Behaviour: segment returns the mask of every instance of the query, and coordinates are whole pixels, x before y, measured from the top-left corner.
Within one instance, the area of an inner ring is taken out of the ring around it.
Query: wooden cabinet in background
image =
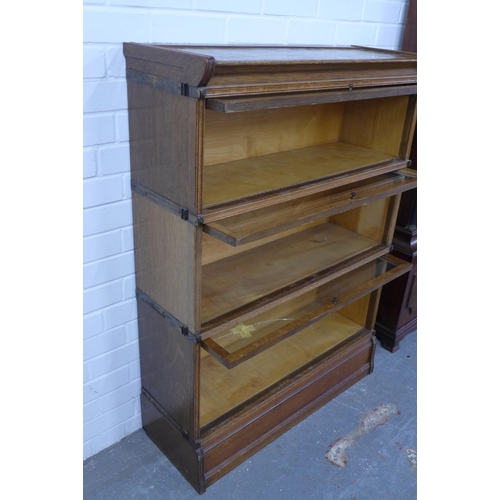
[[[149,436],[199,493],[230,470],[350,386],[372,372],[375,347],[374,328],[381,287],[409,271],[412,265],[390,254],[401,194],[416,186],[416,171],[407,168],[416,112],[416,58],[414,54],[356,47],[264,47],[147,45],[124,44],[127,68],[136,275],[142,388],[141,398],[143,427]]]
[[[411,273],[400,277],[382,289],[379,309],[376,324],[376,335],[383,347],[392,352],[398,351],[401,340],[408,334],[416,330],[417,326],[417,189],[416,188],[402,194],[393,243],[394,248],[392,254],[413,264]],[[407,14],[405,30],[402,43],[402,50],[417,53],[417,0],[410,0]],[[417,169],[417,126],[416,124],[412,144],[410,157],[412,169]]]

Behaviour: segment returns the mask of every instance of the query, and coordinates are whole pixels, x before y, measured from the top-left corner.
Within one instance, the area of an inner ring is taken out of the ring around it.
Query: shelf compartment
[[[227,368],[231,369],[307,327],[377,289],[410,270],[411,264],[395,257],[388,255],[358,268],[339,278],[300,296],[289,302],[280,305],[254,317],[246,324],[242,323],[202,341],[202,347]]]
[[[354,88],[354,84],[351,85],[344,82],[344,89],[315,92],[289,93],[256,96],[216,98],[211,98],[206,100],[206,108],[221,113],[226,113],[245,112],[249,110],[258,110],[289,107],[293,106],[310,105],[316,105],[325,103],[342,102],[398,95],[403,95],[416,94],[417,90],[417,85],[406,85],[390,86],[379,88],[370,88],[366,82],[359,87]]]
[[[326,273],[337,265],[346,267],[360,265],[367,256],[371,260],[388,252],[389,248],[377,241],[351,230],[330,222],[324,222],[284,237],[208,264],[202,267],[201,331],[202,339],[212,335],[229,322],[228,316],[234,315],[233,321],[244,320],[245,314],[257,311],[265,302],[269,306],[269,296],[274,296],[270,303],[283,299],[290,287],[294,288],[298,284],[299,289],[310,285],[319,274]]]
[[[235,413],[264,393],[320,360],[325,356],[349,343],[351,339],[363,334],[368,334],[368,330],[361,324],[344,315],[340,311],[332,314],[315,323],[234,368],[229,370],[208,353],[201,357],[200,364],[200,425],[215,424]]]
[[[256,398],[228,418],[221,418],[219,425],[211,423],[201,431],[201,444],[203,448],[207,483],[221,476],[248,456],[282,434],[339,394],[373,371],[376,343],[370,331],[361,331],[357,338],[350,337],[347,343],[311,366],[298,372],[295,376],[288,378],[284,384],[280,384]],[[261,439],[255,440],[256,434]]]
[[[206,221],[214,220],[218,212],[230,213],[229,208],[240,207],[236,212],[246,211],[262,204],[266,206],[327,189],[336,187],[377,175],[397,170],[407,166],[407,161],[372,149],[340,142],[312,146],[205,166],[203,177],[203,214]]]
[[[273,234],[316,220],[349,210],[376,200],[398,194],[416,187],[417,182],[416,171],[411,172],[407,169],[382,175],[337,188],[292,200],[270,207],[266,207],[205,224],[202,230],[210,235],[233,246],[237,246],[261,239]]]

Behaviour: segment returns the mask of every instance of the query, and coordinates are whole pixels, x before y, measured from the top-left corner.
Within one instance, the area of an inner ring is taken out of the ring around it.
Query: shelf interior
[[[302,184],[314,180],[320,180],[326,177],[359,169],[367,166],[394,159],[392,156],[368,149],[340,142],[332,143],[298,149],[215,165],[208,167],[204,170],[203,189],[203,200],[206,207],[244,198],[261,193],[270,193],[283,188]]]
[[[245,212],[224,218],[215,222],[208,222],[202,227],[205,232],[233,246],[242,245],[297,226],[360,206],[380,198],[390,196],[414,188],[416,184],[416,178],[408,177],[398,172],[391,172],[333,189],[327,190],[270,206]]]
[[[327,221],[262,245],[207,264],[202,267],[202,295],[201,310],[202,324],[296,282],[377,246],[380,242],[352,230]]]
[[[393,161],[399,158],[401,137],[406,123],[408,96],[398,96],[370,100],[301,106],[290,108],[261,110],[232,114],[222,114],[207,110],[205,114],[203,153],[203,176],[202,195],[203,211],[209,211],[215,207],[265,194],[275,194],[283,189],[315,182],[334,176],[339,176],[385,162]]]
[[[314,360],[319,358],[340,343],[363,329],[362,325],[339,312],[331,315],[316,323],[231,370],[227,369],[214,358],[202,350],[200,378],[200,425],[204,426],[275,384]]]
[[[247,355],[252,355],[293,334],[308,326],[311,322],[322,319],[323,315],[332,313],[346,305],[346,301],[352,301],[371,291],[366,285],[373,280],[379,281],[381,287],[390,277],[388,272],[396,267],[396,263],[381,257],[359,267],[324,284],[252,317],[241,323],[221,331],[211,337],[211,343],[215,346],[219,346],[230,355],[238,351]]]

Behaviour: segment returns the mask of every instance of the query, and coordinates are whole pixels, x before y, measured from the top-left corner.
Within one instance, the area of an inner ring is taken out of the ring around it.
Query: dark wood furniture
[[[401,195],[416,186],[416,171],[407,168],[416,111],[416,61],[415,54],[363,48],[297,47],[170,46],[124,43],[127,69],[136,274],[142,389],[143,429],[200,494],[209,485],[344,390],[372,372],[376,342],[373,332],[381,286],[408,272],[412,265],[389,254]]]
[[[376,335],[383,347],[392,352],[398,351],[401,340],[409,333],[417,329],[417,188],[403,193],[397,219],[393,244],[394,248],[392,254],[412,263],[412,271],[387,285],[382,290],[379,309],[376,322]],[[417,52],[417,0],[410,0],[402,46],[403,51]],[[417,126],[415,129],[410,156],[412,169],[417,169]]]

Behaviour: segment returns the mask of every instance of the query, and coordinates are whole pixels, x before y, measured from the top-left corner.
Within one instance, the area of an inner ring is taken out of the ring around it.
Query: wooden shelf
[[[204,232],[233,246],[245,244],[294,227],[352,209],[370,202],[406,191],[416,186],[416,176],[410,176],[396,172],[379,176],[331,190],[325,191],[286,202],[270,207],[266,207],[203,225]]]
[[[226,323],[227,319],[224,315],[231,311],[245,306],[244,311],[254,310],[256,301],[261,298],[299,281],[311,278],[317,273],[379,246],[379,242],[333,223],[327,222],[283,238],[218,261],[202,266],[202,298],[201,311],[202,323],[210,323],[212,329],[218,324]]]
[[[385,153],[339,141],[334,143],[324,144],[217,164],[205,166],[203,178],[203,210],[207,221],[211,220],[210,216],[214,209],[223,207],[228,204],[258,202],[261,195],[272,195],[272,203],[283,201],[278,192],[286,188],[307,186],[309,190],[306,194],[342,185],[364,178],[403,168],[408,163]],[[351,176],[360,170],[361,178],[357,179]],[[295,198],[305,193],[296,191]],[[338,182],[331,184],[325,184],[325,180]],[[317,185],[317,189],[310,191]]]
[[[266,351],[229,371],[214,358],[208,354],[201,359],[200,386],[200,423],[203,427],[230,410],[234,410],[241,404],[265,390],[325,353],[364,328],[360,325],[339,313],[334,313]],[[213,398],[213,394],[217,394],[217,398]]]
[[[356,100],[383,97],[387,95],[403,95],[416,94],[417,90],[417,85],[399,85],[395,88],[391,87],[387,88],[365,88],[369,86],[365,83],[366,87],[353,89],[353,87],[343,90],[328,91],[294,94],[276,94],[268,96],[247,97],[213,98],[205,100],[207,109],[222,113],[229,113],[242,112],[250,110],[258,110],[289,107],[293,106],[310,105],[315,105],[324,103],[341,102],[345,102]],[[374,86],[378,84],[377,80],[373,80],[369,83]],[[391,83],[387,79],[385,83]]]
[[[242,323],[231,329],[227,329],[219,334],[202,341],[202,346],[213,356],[228,369],[232,369],[278,343],[316,322],[370,293],[409,271],[411,264],[392,256],[388,255],[361,266],[338,278],[299,296],[294,300],[288,301],[249,319],[246,324]]]

